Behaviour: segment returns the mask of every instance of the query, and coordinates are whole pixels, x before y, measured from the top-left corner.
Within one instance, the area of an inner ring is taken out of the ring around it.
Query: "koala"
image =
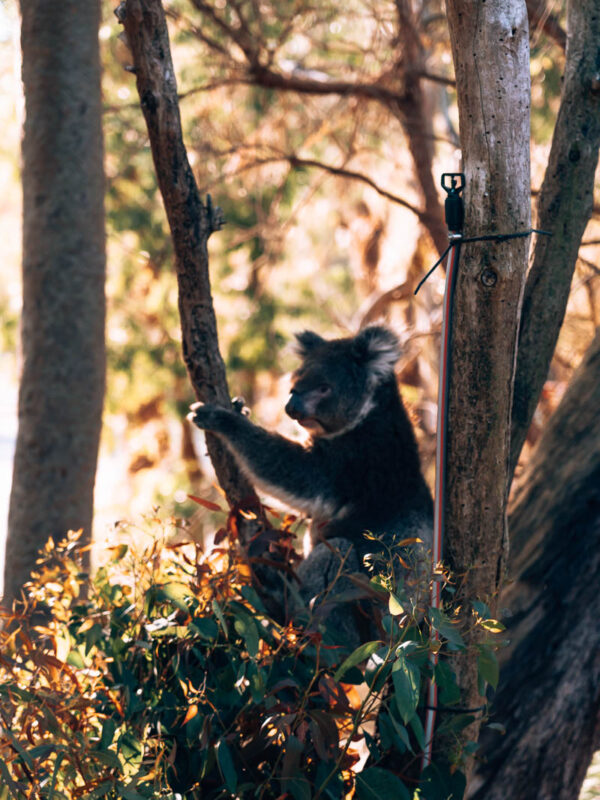
[[[420,536],[428,547],[431,543],[432,498],[421,471],[416,440],[395,379],[394,366],[399,356],[399,343],[394,333],[385,326],[369,326],[353,337],[326,340],[310,330],[296,335],[300,366],[293,374],[290,397],[285,407],[286,413],[308,431],[311,440],[305,446],[259,427],[237,411],[206,404],[194,404],[189,417],[194,424],[219,436],[257,487],[311,518],[311,539],[314,548],[323,540],[344,540],[346,550],[350,542],[359,559],[374,546],[363,537],[366,530],[376,535]]]

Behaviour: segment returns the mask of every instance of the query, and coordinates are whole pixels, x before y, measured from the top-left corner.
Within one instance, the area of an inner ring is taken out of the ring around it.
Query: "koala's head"
[[[381,326],[372,326],[366,328],[354,337],[326,341],[311,330],[296,335],[298,353],[302,358],[302,364],[293,375],[291,393],[285,409],[288,415],[299,422],[313,437],[336,434],[353,427],[365,417],[374,406],[374,394],[379,385],[394,374],[394,366],[399,356],[399,346],[397,338],[389,329]]]

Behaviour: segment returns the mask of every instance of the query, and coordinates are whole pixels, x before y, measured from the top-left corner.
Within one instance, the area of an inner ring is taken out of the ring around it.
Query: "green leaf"
[[[267,614],[265,607],[256,591],[253,587],[247,585],[243,585],[241,589],[241,593],[244,598],[251,604],[256,611],[262,614]]]
[[[410,719],[410,725],[417,740],[419,746],[423,751],[425,748],[425,734],[420,717],[416,714]]]
[[[294,800],[311,800],[312,795],[310,785],[307,779],[295,778],[285,780],[285,787],[288,793],[291,794]]]
[[[441,611],[435,608],[429,608],[429,617],[433,628],[439,632],[453,647],[453,649],[464,649],[465,645],[464,641],[456,625]]]
[[[189,587],[184,584],[172,582],[157,587],[157,600],[169,602],[173,606],[189,614],[189,606],[188,602],[190,597],[190,592]]]
[[[492,633],[500,633],[506,630],[505,626],[501,622],[497,620],[492,619],[488,619],[480,622],[481,627],[488,631]]]
[[[489,608],[483,601],[476,600],[472,602],[472,606],[476,613],[484,620],[488,620],[491,616],[491,612]]]
[[[484,645],[480,645],[477,662],[478,666],[478,675],[491,686],[494,690],[497,688],[499,677],[499,665],[495,654],[492,649]]]
[[[131,733],[126,731],[119,737],[118,744],[118,748],[126,762],[136,764],[140,762],[143,756],[143,744]]]
[[[99,750],[107,750],[112,743],[117,726],[115,722],[112,718],[108,718],[103,722],[101,735],[99,745]]]
[[[75,649],[70,651],[67,658],[67,664],[68,664],[78,669],[85,669],[86,665],[81,653]]]
[[[464,774],[458,770],[451,772],[447,765],[440,766],[437,762],[427,767],[423,772],[421,778],[420,786],[424,800],[462,800],[466,787],[466,782]]]
[[[117,787],[119,791],[119,797],[125,800],[146,800],[146,797],[137,792],[131,785],[125,787],[123,784],[119,783]]]
[[[211,617],[196,617],[189,626],[203,638],[209,641],[213,641],[217,638],[219,630],[216,622]]]
[[[357,774],[356,779],[356,793],[359,800],[403,800],[411,800],[411,794],[404,784],[396,775],[389,771],[378,767],[371,767]]]
[[[227,639],[229,638],[229,633],[226,619],[220,605],[216,599],[213,599],[212,603],[212,607],[216,617],[219,621]]]
[[[419,700],[420,678],[420,673],[418,668],[407,659],[402,652],[397,657],[392,668],[392,676],[394,688],[394,701],[402,719],[405,724],[413,717]]]
[[[448,706],[459,702],[460,698],[460,690],[457,684],[455,675],[448,663],[440,659],[436,665],[434,671],[435,681],[440,691],[440,701],[442,705]]]
[[[236,792],[238,778],[231,752],[225,741],[221,739],[216,746],[217,759],[220,771],[228,789],[232,794]]]
[[[333,678],[337,683],[346,671],[360,663],[371,656],[382,644],[381,640],[368,642],[360,646],[347,657],[334,674]]]
[[[65,757],[65,752],[59,752],[56,758],[53,773],[50,788],[49,786],[48,800],[54,800],[55,794],[55,788],[57,780],[59,773],[59,769],[61,764]],[[59,800],[60,796],[58,792],[56,792],[56,800]]]
[[[394,593],[390,592],[388,603],[388,607],[389,611],[392,616],[397,616],[406,612],[403,606],[400,601]]]
[[[129,548],[127,544],[122,543],[108,549],[113,552],[113,556],[111,560],[112,563],[117,563],[122,560],[128,551]]]
[[[404,726],[400,725],[393,715],[390,715],[390,719],[393,726],[396,734],[400,740],[410,752],[414,752],[412,746],[410,742],[410,738],[407,730]]]
[[[255,622],[249,615],[242,615],[238,613],[234,621],[234,627],[237,633],[244,639],[249,655],[253,658],[257,656],[259,649],[259,636]]]
[[[80,800],[97,800],[98,798],[105,797],[114,787],[113,781],[105,781],[94,789],[93,791],[83,796]]]
[[[42,744],[36,746],[32,748],[28,751],[30,757],[35,760],[41,758],[45,759],[50,754],[55,751],[55,746],[52,744]]]

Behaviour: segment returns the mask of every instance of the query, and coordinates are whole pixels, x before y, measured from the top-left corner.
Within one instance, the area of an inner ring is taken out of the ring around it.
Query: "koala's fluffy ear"
[[[314,350],[325,343],[324,339],[314,332],[306,330],[305,331],[295,334],[296,341],[295,350],[298,355],[303,358],[307,357]]]
[[[400,347],[398,339],[394,333],[388,328],[375,325],[363,329],[355,338],[355,345],[357,357],[361,360],[367,361],[374,377],[381,378],[386,377],[394,371],[394,367],[400,356]]]

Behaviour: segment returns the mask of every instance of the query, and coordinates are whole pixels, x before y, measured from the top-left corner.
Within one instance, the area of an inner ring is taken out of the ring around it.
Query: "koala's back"
[[[329,514],[314,513],[313,517],[312,534],[313,544],[323,538],[342,537],[349,539],[360,553],[369,546],[364,536],[364,532],[405,536],[419,535],[429,547],[431,542],[432,502],[430,493],[421,471],[417,444],[411,424],[399,394],[395,378],[392,374],[378,385],[373,395],[371,409],[357,425],[336,436],[315,438],[312,447],[326,470],[330,471],[336,500],[335,508],[328,508]]]

